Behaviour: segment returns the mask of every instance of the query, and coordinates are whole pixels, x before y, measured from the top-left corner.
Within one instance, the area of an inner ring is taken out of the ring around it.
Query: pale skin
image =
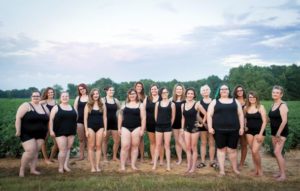
[[[155,139],[156,143],[155,148],[154,161],[152,169],[155,170],[156,170],[157,164],[157,160],[161,150],[163,143],[165,149],[167,164],[167,169],[165,170],[170,171],[171,169],[171,164],[170,166],[171,161],[171,157],[170,144],[172,132],[157,132],[156,130],[155,135]],[[158,102],[156,103],[155,108],[155,118],[156,122],[159,114],[158,111],[158,104],[160,103],[161,107],[166,107],[168,106],[170,102],[168,99],[168,93],[169,93],[167,89],[164,89],[162,92],[162,98],[161,102]],[[171,103],[171,127],[173,123],[174,123],[176,111],[175,110],[175,105],[172,101]]]
[[[52,140],[54,144],[51,149],[50,157],[48,157],[46,143],[48,139],[49,135],[49,133],[48,133],[44,143],[41,148],[45,163],[48,164],[52,164],[54,161],[54,157],[56,154],[58,150],[57,144],[54,137]],[[56,105],[56,102],[54,98],[54,91],[51,89],[49,89],[47,93],[48,98],[49,99],[40,101],[40,105],[41,103],[45,108],[47,104],[52,106]]]
[[[259,151],[264,140],[264,138],[263,133],[266,127],[267,121],[266,113],[265,109],[263,105],[260,105],[258,108],[256,105],[256,98],[251,95],[249,95],[249,100],[248,100],[251,105],[250,104],[249,108],[245,108],[245,113],[247,112],[252,114],[257,112],[257,110],[260,114],[262,119],[262,123],[260,132],[254,136],[250,134],[246,134],[248,144],[249,144],[252,153],[252,157],[255,169],[254,174],[256,176],[262,176],[263,174],[261,163],[261,159]],[[247,124],[246,118],[245,120],[245,124]]]
[[[175,140],[175,147],[177,156],[177,160],[176,164],[179,165],[181,164],[182,160],[182,151],[184,151],[185,153],[186,149],[185,142],[183,133],[181,133],[181,126],[180,129],[172,129]],[[176,101],[180,102],[182,101],[183,91],[183,87],[179,86],[178,85],[175,89],[176,97],[177,97]]]
[[[219,164],[219,175],[224,177],[225,173],[225,157],[226,153],[228,153],[230,162],[233,169],[234,173],[239,174],[241,174],[240,173],[237,166],[237,150],[232,148],[226,147],[222,148],[217,148],[217,156]],[[227,86],[224,85],[220,87],[220,97],[219,101],[224,104],[229,104],[233,102],[234,101],[236,101],[238,109],[238,115],[240,127],[239,130],[239,135],[242,135],[244,132],[244,117],[241,105],[240,104],[237,100],[229,98],[229,90]],[[213,123],[212,119],[214,112],[214,108],[216,104],[216,100],[213,100],[210,104],[208,108],[207,117],[207,121],[208,129],[209,133],[214,134],[215,132],[213,128]]]
[[[113,147],[113,156],[112,160],[114,161],[118,161],[117,154],[120,144],[120,136],[117,130],[107,130],[107,136],[105,137],[104,138],[102,146],[103,153],[104,157],[104,161],[108,161],[107,158],[107,147],[110,135],[112,135],[113,141],[114,142]],[[107,103],[112,104],[115,102],[116,102],[119,111],[120,107],[120,103],[119,100],[113,97],[115,91],[113,87],[110,87],[106,92],[106,97]],[[105,100],[103,98],[102,100],[103,104]]]
[[[154,162],[155,146],[156,145],[155,132],[148,132],[148,136],[150,144],[151,163],[152,165]],[[158,94],[158,90],[157,86],[152,86],[150,90],[152,97],[152,102],[155,103],[157,102],[159,98]],[[164,152],[163,147],[160,152],[160,163],[162,166],[163,162]],[[145,99],[143,103],[146,109],[147,105],[147,99]]]
[[[144,141],[143,137],[141,137],[139,146],[140,158],[141,162],[143,162],[144,158]],[[138,96],[139,98],[140,96],[140,94],[143,88],[142,84],[137,84],[135,87],[136,92],[137,90]]]
[[[281,136],[281,132],[282,132],[286,124],[287,124],[288,108],[286,104],[282,104],[279,109],[282,120],[282,122],[276,134],[276,136],[272,136],[272,142],[274,150],[274,154],[276,158],[277,164],[278,162],[279,172],[273,175],[275,177],[277,181],[283,181],[287,178],[286,173],[285,159],[284,158],[282,154],[282,152],[286,139],[286,137]],[[272,111],[276,110],[283,101],[282,100],[283,93],[278,89],[273,89],[272,92],[272,96],[274,104],[273,103]]]
[[[241,152],[241,157],[239,165],[239,169],[242,169],[244,166],[247,155],[247,142],[246,135],[244,134],[240,136]],[[238,87],[237,90],[237,99],[242,106],[245,105],[245,101],[243,95],[245,93],[242,87]]]
[[[79,141],[79,160],[83,160],[84,158],[84,152],[86,144],[86,140],[84,124],[80,123],[77,123],[77,133]],[[81,87],[78,88],[81,94],[81,96],[77,96],[74,102],[74,107],[78,114],[78,100],[80,99],[81,102],[87,102],[88,100],[87,90],[85,88]]]
[[[52,108],[50,115],[49,126],[49,128],[50,136],[55,137],[58,145],[59,150],[58,157],[59,166],[58,171],[59,173],[70,172],[71,170],[69,167],[69,163],[70,151],[74,142],[75,135],[66,136],[62,136],[56,137],[55,133],[53,130],[53,124],[55,116],[58,111],[58,107],[57,105]],[[71,111],[72,109],[71,105],[69,103],[69,94],[65,92],[63,94],[62,92],[60,99],[61,103],[59,104],[62,110]]]
[[[182,105],[182,124],[181,131],[184,136],[186,148],[187,162],[187,167],[186,172],[191,173],[193,173],[195,170],[198,156],[197,145],[199,137],[199,132],[191,133],[187,131],[184,131],[185,123],[185,118],[183,114],[184,110],[190,110],[194,106],[196,111],[204,113],[205,117],[204,115],[203,122],[207,121],[206,120],[206,112],[205,110],[199,102],[194,101],[195,95],[194,91],[190,90],[189,89],[186,93],[186,103]]]
[[[107,114],[105,104],[102,105],[103,119],[103,123],[104,127],[100,128],[97,132],[88,127],[88,118],[89,110],[87,105],[85,106],[84,113],[84,123],[85,131],[88,143],[88,151],[89,159],[91,167],[91,172],[99,172],[101,171],[100,164],[102,150],[102,146],[103,138],[105,138],[107,133]],[[93,110],[98,110],[100,109],[97,102],[100,98],[99,92],[94,90],[92,98],[94,101]],[[96,147],[96,151],[95,153],[95,149]]]
[[[44,139],[35,139],[33,138],[22,143],[22,146],[24,150],[21,160],[21,164],[19,172],[19,177],[24,177],[25,175],[25,169],[29,164],[30,168],[30,172],[31,174],[40,175],[40,172],[36,170],[36,168],[38,160],[38,153],[41,148],[42,144],[44,143]],[[16,134],[15,134],[18,138],[21,134],[21,121],[25,114],[30,111],[34,111],[33,110],[29,104],[30,103],[23,103],[18,109],[16,115],[16,120],[15,122]],[[31,102],[30,102],[35,109],[39,114],[44,114],[45,112],[49,115],[49,112],[47,108],[43,108],[46,110],[45,111],[43,109],[41,104],[39,104],[40,100],[40,93],[38,92],[33,92],[31,99]]]
[[[215,162],[215,142],[214,138],[212,134],[208,133],[208,131],[202,131],[200,132],[201,146],[201,162],[204,163],[205,163],[206,151],[207,141],[209,145],[209,153],[210,165],[214,164]],[[203,101],[207,104],[208,104],[213,100],[209,97],[210,93],[210,88],[206,86],[204,86],[201,90],[200,92],[203,98]]]
[[[131,168],[134,170],[138,170],[137,166],[136,168],[136,163],[138,155],[138,149],[140,142],[141,137],[144,135],[145,128],[146,122],[146,117],[145,110],[143,104],[136,101],[136,96],[137,96],[135,92],[130,92],[129,96],[128,94],[129,101],[126,105],[126,107],[131,108],[138,108],[138,106],[140,110],[141,126],[136,128],[131,132],[126,128],[122,126],[123,117],[122,112],[124,110],[125,106],[125,105],[124,105],[119,113],[118,120],[118,130],[121,137],[121,146],[120,169],[121,171],[125,171],[125,166],[128,155],[131,154]]]

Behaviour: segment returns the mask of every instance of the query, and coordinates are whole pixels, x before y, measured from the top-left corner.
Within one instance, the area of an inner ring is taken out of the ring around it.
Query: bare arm
[[[16,136],[20,136],[21,132],[21,120],[24,116],[30,109],[28,103],[23,103],[18,109],[16,115],[15,127],[16,129]]]
[[[259,111],[261,115],[262,120],[262,124],[260,133],[258,134],[263,135],[263,133],[266,127],[267,123],[267,118],[266,111],[263,105],[261,105]]]
[[[155,122],[157,122],[158,110],[158,106],[159,102],[156,102],[155,105],[155,113],[154,111]]]
[[[283,131],[283,130],[287,123],[288,112],[288,108],[286,104],[282,104],[279,109],[282,120],[282,121],[276,134],[276,136],[280,136],[282,131]]]
[[[174,103],[172,101],[171,103],[171,107],[172,111],[171,118],[171,126],[172,126],[175,120],[176,112],[176,108]]]
[[[207,119],[206,120],[207,116],[206,118],[207,112],[206,111],[200,103],[201,102],[197,102],[198,107],[198,111],[200,111],[204,116],[202,120],[202,122],[200,120],[200,123],[204,123],[203,124],[205,123]]]
[[[146,126],[146,112],[143,104],[140,104],[140,110],[141,124],[141,128],[143,132],[144,133]]]
[[[123,119],[123,113],[125,106],[121,106],[123,107],[119,110],[118,115],[118,129],[120,135],[121,133],[121,131]]]
[[[214,108],[216,104],[216,100],[213,100],[210,104],[208,108],[207,115],[207,121],[208,129],[209,133],[214,134],[213,123],[212,119],[214,112]]]
[[[185,118],[183,114],[184,106],[184,104],[181,104],[182,117],[181,120],[181,128],[183,131],[185,123]]]
[[[77,114],[78,112],[78,102],[79,96],[77,96],[74,102],[74,106],[73,104],[75,111],[76,109]]]
[[[237,103],[238,115],[240,127],[239,130],[241,132],[239,132],[241,136],[244,132],[244,123],[245,125],[244,120],[244,114],[241,106],[238,100],[235,99],[234,101]]]
[[[54,137],[55,135],[54,131],[53,130],[53,125],[55,116],[58,110],[58,106],[56,104],[52,109],[50,114],[49,125],[49,131],[51,136]]]
[[[87,138],[88,136],[88,116],[89,112],[88,114],[88,108],[87,103],[84,108],[84,125],[86,136]]]

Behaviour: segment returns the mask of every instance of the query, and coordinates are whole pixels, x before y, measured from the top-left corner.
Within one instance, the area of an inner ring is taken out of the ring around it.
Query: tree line
[[[227,75],[222,79],[215,75],[212,75],[207,78],[194,81],[183,81],[181,82],[175,79],[174,80],[165,82],[161,81],[156,82],[150,79],[145,79],[139,80],[145,85],[145,93],[149,95],[149,89],[151,84],[155,83],[159,85],[159,87],[165,87],[171,92],[175,84],[181,83],[186,87],[192,87],[196,89],[198,99],[200,95],[200,87],[203,85],[208,84],[212,91],[211,96],[214,97],[216,91],[219,86],[224,83],[228,85],[231,89],[238,84],[244,85],[246,91],[252,90],[256,91],[262,100],[267,100],[271,99],[270,91],[274,85],[279,85],[283,86],[285,90],[284,99],[287,100],[300,100],[300,67],[295,64],[288,66],[280,66],[274,65],[262,67],[263,66],[257,66],[250,64],[246,64],[238,67],[231,68],[228,75]],[[90,88],[99,88],[103,97],[105,94],[103,90],[107,85],[112,85],[115,89],[115,97],[121,100],[124,100],[128,89],[134,86],[135,81],[117,83],[109,78],[102,78],[87,86]],[[0,98],[26,98],[30,97],[32,91],[38,88],[33,87],[29,87],[31,88],[18,90],[16,89],[6,91],[0,90]],[[69,83],[67,85],[67,90],[73,99],[77,94],[77,84]],[[57,84],[53,86],[56,92],[56,96],[57,98],[63,89],[61,85]]]

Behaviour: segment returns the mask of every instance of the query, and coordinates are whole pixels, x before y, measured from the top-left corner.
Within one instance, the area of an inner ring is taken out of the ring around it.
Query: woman
[[[197,168],[202,168],[206,166],[205,162],[206,154],[207,141],[208,139],[209,147],[209,157],[210,161],[209,165],[214,168],[218,167],[217,166],[217,164],[215,161],[215,142],[214,138],[212,134],[208,133],[207,128],[207,124],[203,124],[205,125],[201,128],[200,129],[201,149],[201,160],[200,164],[198,164]],[[205,85],[200,88],[200,94],[201,94],[203,98],[200,102],[200,103],[207,113],[207,111],[208,107],[212,100],[210,97],[211,90],[209,86],[207,85]],[[202,112],[201,113],[200,111],[200,115],[203,119],[204,115]]]
[[[91,172],[99,172],[101,171],[100,164],[102,144],[102,139],[106,136],[107,126],[107,119],[106,108],[102,101],[100,97],[99,90],[95,88],[93,89],[92,89],[89,95],[89,99],[84,109],[84,123],[86,135],[88,142],[88,151],[89,159],[91,166]],[[94,156],[96,156],[96,161],[94,160]],[[96,149],[96,154],[95,151],[95,147]]]
[[[83,160],[84,158],[84,152],[86,144],[86,140],[84,124],[84,109],[86,104],[88,100],[88,92],[87,85],[86,85],[82,83],[80,84],[79,84],[77,88],[78,94],[74,102],[74,107],[77,113],[78,113],[77,126],[77,131],[79,142],[79,160]]]
[[[59,164],[58,173],[62,173],[71,171],[69,167],[69,163],[70,151],[72,147],[74,140],[76,132],[77,122],[77,113],[75,109],[69,104],[69,92],[62,92],[60,98],[60,104],[53,107],[51,111],[50,117],[49,128],[50,135],[55,138],[59,149],[58,158]]]
[[[216,142],[217,150],[217,156],[219,164],[219,170],[220,168],[219,176],[225,176],[225,170],[224,166],[226,153],[228,153],[229,157],[234,173],[239,174],[240,173],[237,167],[237,147],[239,135],[243,135],[244,131],[244,120],[243,111],[241,106],[239,102],[235,99],[230,97],[229,88],[227,85],[221,85],[216,94],[216,98],[211,102],[208,108],[207,116],[207,120],[208,128],[209,133],[213,134]]]
[[[152,169],[154,170],[156,169],[158,156],[161,150],[163,143],[165,149],[167,164],[167,171],[171,170],[170,162],[171,164],[171,157],[170,144],[172,132],[172,125],[174,121],[175,117],[175,104],[171,101],[169,101],[169,96],[168,98],[169,91],[165,88],[161,88],[159,93],[162,99],[162,100],[157,102],[155,105],[155,119],[156,123],[155,132],[155,139],[156,143],[155,150],[154,161]]]
[[[270,111],[269,112],[270,123],[271,129],[272,141],[274,152],[279,168],[279,173],[275,174],[274,177],[275,177],[277,181],[282,181],[286,179],[286,173],[285,160],[282,155],[282,151],[288,135],[288,108],[285,102],[283,102],[282,97],[284,92],[282,87],[275,85],[272,90],[272,94],[273,104]]]
[[[185,101],[185,89],[183,85],[181,84],[175,84],[174,88],[173,89],[173,95],[172,100],[175,105],[176,109],[176,113],[174,122],[172,126],[172,129],[175,140],[175,147],[177,156],[177,160],[176,164],[180,165],[182,161],[182,150],[186,151],[186,148],[184,139],[184,135],[180,133],[181,126],[181,122],[182,114],[181,106]]]
[[[263,174],[261,163],[260,150],[261,146],[263,143],[265,135],[266,135],[265,130],[267,122],[266,112],[264,106],[260,104],[260,101],[256,93],[252,91],[251,90],[248,94],[246,105],[244,109],[246,129],[246,137],[252,153],[252,157],[255,169],[254,175],[257,176],[262,176]]]
[[[149,95],[144,101],[144,103],[143,103],[146,109],[146,131],[147,129],[150,145],[151,163],[152,165],[154,161],[155,147],[156,142],[155,135],[155,128],[156,124],[155,119],[155,105],[160,99],[160,97],[158,93],[158,85],[156,84],[152,84],[150,87],[150,91]],[[164,153],[163,149],[161,149],[160,156],[160,163],[162,166],[163,162],[163,159]]]
[[[246,104],[246,93],[243,87],[244,86],[238,85],[234,88],[233,93],[233,97],[238,100],[243,110]],[[247,145],[248,147],[246,136],[245,134],[244,134],[240,136],[241,153],[241,157],[240,161],[239,166],[238,166],[240,170],[244,167],[246,158],[247,156]],[[245,133],[245,130],[244,131]]]
[[[141,103],[143,103],[145,99],[146,95],[145,96],[144,84],[141,82],[139,81],[134,84],[134,89],[137,91],[138,99]],[[143,138],[142,136],[140,141],[141,141],[139,145],[140,157],[141,162],[143,162],[144,158],[144,136]]]
[[[106,86],[108,87],[104,88],[106,95],[102,100],[105,104],[107,112],[107,134],[104,138],[103,144],[103,148],[104,161],[108,161],[107,158],[107,149],[108,141],[111,134],[114,142],[113,147],[113,156],[112,160],[114,161],[118,161],[117,155],[120,144],[120,137],[118,131],[117,112],[120,108],[120,104],[119,100],[113,97],[115,92],[114,87],[110,86]]]
[[[186,102],[182,105],[182,134],[184,131],[184,138],[186,147],[187,163],[187,168],[186,172],[191,173],[195,171],[196,164],[198,156],[198,152],[197,147],[199,136],[199,128],[202,126],[206,119],[206,112],[205,110],[200,103],[200,102],[195,101],[196,95],[194,88],[188,88],[185,94],[186,98]],[[199,112],[205,113],[204,114],[204,118],[202,119],[202,123],[200,126],[197,116]]]
[[[41,99],[40,104],[48,108],[48,109],[50,113],[52,109],[56,104],[56,100],[54,98],[55,96],[54,89],[50,87],[47,87],[44,92]],[[48,132],[44,143],[41,148],[44,159],[46,164],[50,164],[54,162],[53,160],[57,152],[58,148],[57,149],[57,144],[54,137],[53,136],[52,140],[54,144],[52,147],[50,155],[50,157],[48,157],[47,149],[46,145],[48,138],[49,134]]]
[[[136,89],[130,89],[127,93],[127,97],[126,101],[124,105],[119,113],[118,122],[118,130],[121,136],[121,166],[120,170],[125,172],[125,164],[130,150],[131,158],[131,166],[133,170],[139,170],[136,166],[136,162],[138,155],[138,147],[140,143],[140,140],[144,133],[146,120],[145,111],[143,104],[139,101]]]
[[[24,177],[25,173],[25,168],[29,165],[31,174],[39,175],[41,173],[36,170],[38,159],[38,153],[42,145],[47,134],[47,129],[49,118],[48,113],[49,115],[49,110],[40,104],[40,92],[36,91],[33,91],[31,97],[31,102],[26,102],[21,105],[18,109],[16,115],[15,127],[16,129],[16,136],[20,138],[22,142],[22,146],[25,152],[22,154],[21,163],[19,174],[20,177]]]

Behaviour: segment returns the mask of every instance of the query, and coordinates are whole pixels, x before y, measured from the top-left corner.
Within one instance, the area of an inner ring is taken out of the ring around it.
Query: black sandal
[[[210,164],[210,167],[215,168],[219,167],[218,166],[216,162],[214,162]]]
[[[198,168],[202,168],[206,166],[206,164],[202,162],[198,164],[197,167]]]

